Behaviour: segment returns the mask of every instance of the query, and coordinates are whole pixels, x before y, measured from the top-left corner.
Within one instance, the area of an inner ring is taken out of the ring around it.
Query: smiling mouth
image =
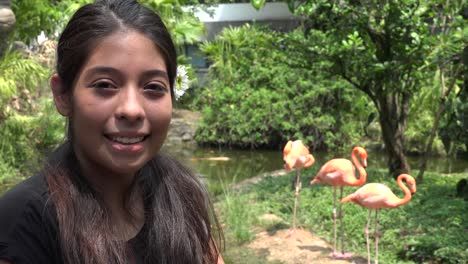
[[[112,141],[121,144],[126,145],[130,145],[138,143],[144,141],[149,135],[138,137],[124,137],[110,136],[106,135],[107,138]]]

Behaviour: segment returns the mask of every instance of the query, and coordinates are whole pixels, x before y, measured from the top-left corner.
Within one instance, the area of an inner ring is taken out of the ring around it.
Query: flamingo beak
[[[366,168],[367,168],[367,159],[363,159],[363,167]]]

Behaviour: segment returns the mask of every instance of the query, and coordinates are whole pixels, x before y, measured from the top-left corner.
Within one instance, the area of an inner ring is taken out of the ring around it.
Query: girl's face
[[[172,104],[170,90],[170,85],[164,60],[161,53],[150,39],[141,34],[134,31],[127,31],[113,34],[101,40],[91,54],[77,77],[71,98],[69,98],[71,109],[62,109],[57,105],[61,113],[69,116],[73,131],[74,149],[85,174],[114,175],[132,175],[154,156],[160,149],[166,137],[172,113]]]

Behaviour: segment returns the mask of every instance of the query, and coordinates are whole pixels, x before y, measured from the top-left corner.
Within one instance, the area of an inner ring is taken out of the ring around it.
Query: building
[[[258,11],[249,3],[220,4],[212,7],[208,7],[208,13],[205,8],[196,8],[195,14],[204,24],[207,33],[199,41],[212,40],[226,27],[231,26],[241,26],[247,23],[251,23],[264,24],[275,30],[284,32],[289,31],[295,28],[299,25],[298,17],[294,17],[285,2],[274,2],[267,3]],[[199,85],[202,85],[204,77],[208,69],[209,64],[199,51],[197,44],[185,46],[185,54],[191,58],[191,63],[196,70],[198,75]]]

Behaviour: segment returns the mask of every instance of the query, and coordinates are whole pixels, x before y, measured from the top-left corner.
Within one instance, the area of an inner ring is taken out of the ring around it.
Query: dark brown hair
[[[133,186],[127,195],[126,202],[130,200],[138,186],[144,196],[145,224],[140,233],[143,242],[144,263],[217,263],[218,254],[213,237],[220,238],[221,234],[218,228],[212,228],[212,224],[219,227],[206,191],[196,175],[174,159],[158,154],[138,171]],[[125,241],[114,241],[108,209],[93,188],[80,173],[80,166],[73,149],[73,138],[72,131],[69,127],[67,140],[49,158],[44,169],[52,201],[56,211],[59,229],[60,245],[64,262],[71,264],[88,264],[127,263],[132,256],[131,250]],[[177,66],[175,48],[169,33],[159,16],[149,9],[132,0],[104,0],[81,7],[73,16],[60,36],[57,51],[57,73],[61,79],[64,92],[71,93],[79,73],[92,50],[101,39],[120,30],[134,30],[143,34],[152,40],[164,57],[171,86],[172,95]],[[132,210],[128,208],[130,215]]]

